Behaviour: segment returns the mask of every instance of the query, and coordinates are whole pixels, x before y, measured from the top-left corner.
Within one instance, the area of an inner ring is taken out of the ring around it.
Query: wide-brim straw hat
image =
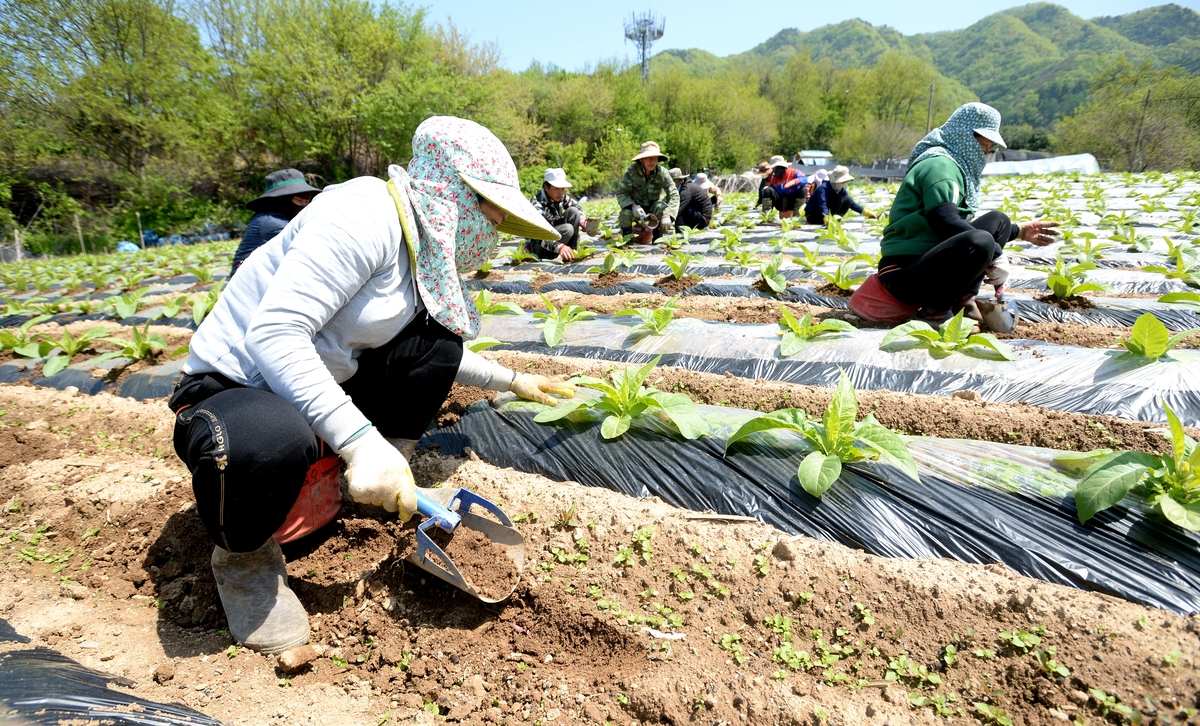
[[[657,142],[649,141],[641,144],[640,151],[631,161],[637,161],[643,158],[656,157],[661,161],[666,161],[669,157],[661,152],[660,148]]]
[[[771,168],[783,167],[787,168],[789,165],[788,161],[781,155],[773,155],[768,162],[768,167]]]
[[[274,171],[267,175],[265,181],[265,188],[263,194],[247,203],[246,207],[256,212],[271,207],[276,200],[282,197],[290,197],[309,193],[318,194],[321,190],[308,184],[304,174],[295,168],[289,168]]]
[[[672,180],[678,180],[686,178],[686,175],[682,172],[680,168],[676,167],[670,169],[668,173]]]
[[[847,183],[855,178],[849,171],[847,167],[842,165],[838,165],[829,173],[829,181],[833,183]]]

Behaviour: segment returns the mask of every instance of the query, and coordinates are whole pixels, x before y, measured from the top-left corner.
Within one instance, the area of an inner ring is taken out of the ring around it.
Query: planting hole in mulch
[[[675,294],[695,287],[700,282],[700,278],[695,275],[687,275],[681,279],[677,279],[671,275],[667,275],[655,281],[653,285],[670,293]]]
[[[826,282],[814,287],[814,293],[828,297],[851,297],[854,291],[851,289],[844,290],[829,282]]]
[[[614,271],[612,272],[599,274],[595,279],[590,282],[590,285],[595,288],[602,289],[612,287],[627,279],[631,279],[631,276],[622,274],[618,272]]]
[[[1035,300],[1056,306],[1065,311],[1090,309],[1096,306],[1088,298],[1078,295],[1072,295],[1066,298],[1058,299],[1053,293],[1049,293],[1035,298]]]
[[[519,578],[519,573],[504,547],[492,541],[476,530],[460,525],[452,535],[439,529],[431,530],[431,537],[459,570],[465,580],[473,586],[481,596],[491,600],[500,600],[508,596],[516,585]]]

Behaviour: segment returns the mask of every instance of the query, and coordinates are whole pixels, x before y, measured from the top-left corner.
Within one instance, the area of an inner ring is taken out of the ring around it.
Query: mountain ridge
[[[784,29],[746,52],[720,57],[699,49],[667,49],[653,56],[654,68],[682,67],[695,75],[708,75],[746,66],[768,69],[781,65],[795,53],[807,51],[818,61],[826,59],[838,68],[869,67],[890,50],[902,52],[928,61],[942,75],[965,86],[982,100],[999,108],[1007,123],[1024,123],[1036,128],[1047,128],[1085,102],[1090,83],[1111,56],[1124,55],[1134,62],[1148,61],[1160,66],[1177,65],[1192,73],[1200,72],[1200,12],[1171,3],[1120,15],[1085,19],[1056,4],[1040,2],[998,11],[961,30],[905,35],[890,26],[876,26],[857,17],[804,32],[794,28]]]

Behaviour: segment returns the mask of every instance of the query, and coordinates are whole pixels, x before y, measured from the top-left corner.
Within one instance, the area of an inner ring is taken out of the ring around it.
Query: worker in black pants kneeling
[[[464,348],[464,341],[479,335],[480,318],[458,277],[490,259],[503,232],[526,238],[555,239],[558,235],[520,193],[515,166],[500,141],[481,125],[451,117],[432,117],[417,127],[409,167],[390,166],[388,182],[367,176],[325,189],[286,229],[248,258],[192,339],[184,376],[168,404],[175,413],[174,448],[191,472],[198,511],[214,543],[212,569],[233,638],[248,647],[271,654],[307,642],[310,633],[304,607],[289,587],[280,544],[303,536],[331,521],[340,502],[338,457],[344,462],[348,494],[359,504],[379,506],[407,521],[417,510],[416,486],[407,459],[454,382],[514,393],[526,399],[552,404],[551,392],[572,396],[572,386],[537,375],[517,374]]]

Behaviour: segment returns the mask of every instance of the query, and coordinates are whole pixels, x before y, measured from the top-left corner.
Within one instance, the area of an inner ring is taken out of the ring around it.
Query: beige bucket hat
[[[631,161],[636,161],[645,158],[657,156],[660,161],[666,161],[669,157],[662,153],[657,142],[648,141],[641,144],[640,151]]]
[[[832,183],[846,183],[855,178],[849,171],[847,167],[843,165],[838,165],[830,172],[829,179]]]
[[[789,165],[788,161],[781,155],[773,155],[768,162],[768,168],[784,167],[788,167]]]

